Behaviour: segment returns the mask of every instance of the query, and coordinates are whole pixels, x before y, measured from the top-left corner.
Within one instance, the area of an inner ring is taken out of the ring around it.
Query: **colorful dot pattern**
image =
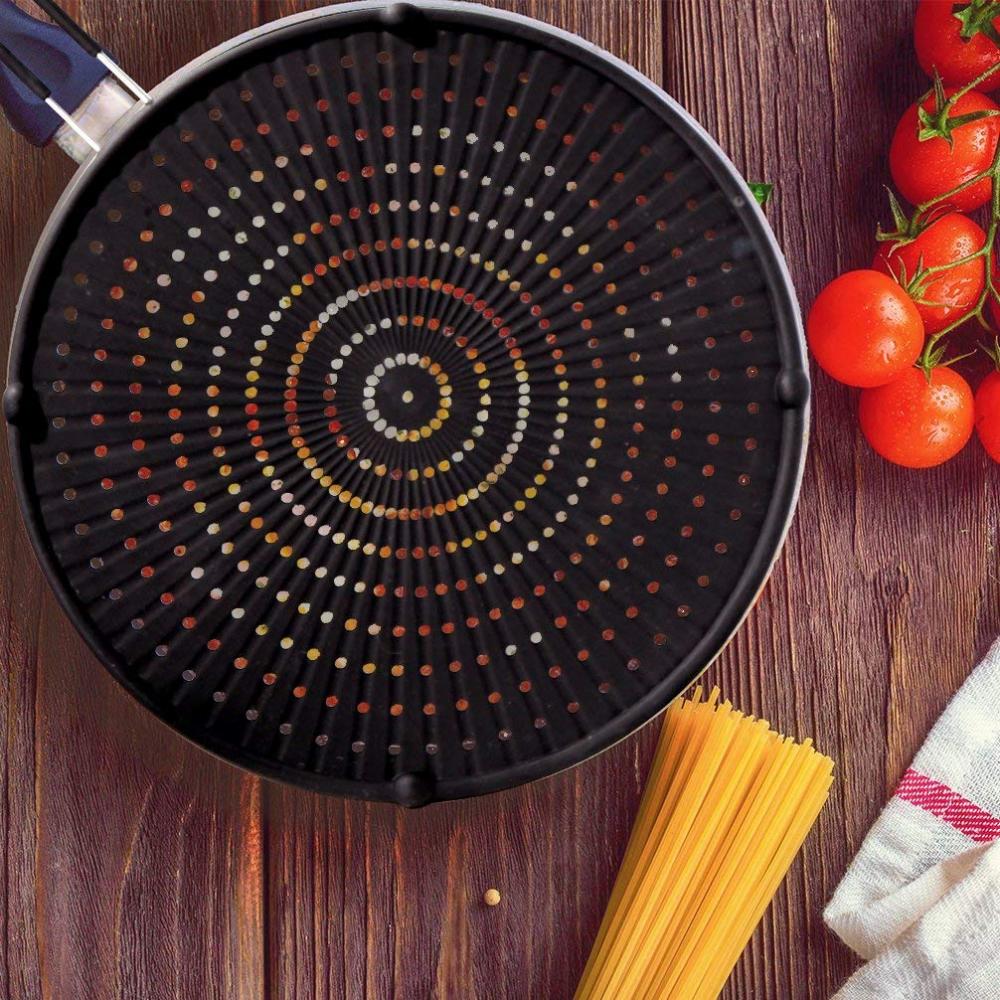
[[[782,416],[771,389],[780,361],[770,296],[739,210],[665,119],[596,71],[508,38],[441,32],[430,51],[375,31],[273,56],[187,96],[161,131],[134,135],[126,166],[76,211],[56,263],[31,365],[48,432],[31,450],[33,484],[56,556],[88,624],[107,641],[127,681],[187,733],[242,760],[340,782],[383,783],[402,771],[429,771],[440,783],[490,775],[577,745],[669,678],[712,625],[747,565],[770,501],[782,439]]]

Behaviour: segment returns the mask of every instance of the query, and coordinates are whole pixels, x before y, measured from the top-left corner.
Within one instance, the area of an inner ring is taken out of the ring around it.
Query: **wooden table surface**
[[[653,726],[575,770],[519,790],[414,812],[327,799],[253,778],[188,745],[130,700],[102,669],[62,614],[34,562],[6,470],[0,487],[0,997],[66,1000],[421,998],[569,998],[591,943],[625,842],[655,734]],[[766,715],[783,732],[812,737],[839,765],[832,798],[727,987],[726,997],[825,998],[851,973],[856,959],[823,927],[821,908],[927,729],[1000,627],[1000,475],[976,446],[942,469],[915,474],[884,465],[868,451],[857,429],[852,392],[817,378],[811,450],[797,519],[764,597],[709,675],[741,708]],[[882,197],[887,142],[900,111],[925,86],[911,53],[911,2],[651,0],[527,0],[503,4],[573,30],[631,62],[671,92],[713,133],[745,176],[776,182],[777,198],[768,212],[804,305],[838,271],[867,264]],[[205,50],[252,26],[306,5],[248,0],[85,0],[67,7],[147,85]],[[0,136],[0,328],[6,338],[20,281],[44,221],[73,169],[56,149],[36,150],[5,131]],[[502,904],[487,909],[481,895],[491,885],[502,889]]]

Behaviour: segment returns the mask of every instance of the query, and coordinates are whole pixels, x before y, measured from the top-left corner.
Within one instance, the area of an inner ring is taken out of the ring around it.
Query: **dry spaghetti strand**
[[[766,722],[742,715],[714,691],[705,700],[698,689],[692,698],[679,700],[668,710],[630,840],[608,906],[576,994],[576,1000],[709,1000],[717,996],[824,804],[832,782],[833,762],[806,742],[799,744],[774,732]]]

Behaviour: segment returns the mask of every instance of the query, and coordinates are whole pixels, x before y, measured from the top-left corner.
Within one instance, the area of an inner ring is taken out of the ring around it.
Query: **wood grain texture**
[[[258,781],[194,749],[133,704],[94,661],[42,582],[20,523],[9,475],[0,476],[0,741],[0,996],[14,1000],[209,998],[323,1000],[569,998],[585,959],[623,850],[655,734],[653,726],[569,773],[508,793],[414,812],[336,801]],[[919,474],[888,467],[868,453],[856,428],[852,394],[820,377],[816,383],[812,445],[799,513],[770,585],[739,635],[708,674],[740,707],[766,715],[783,731],[814,739],[839,762],[834,796],[727,986],[726,998],[826,998],[856,963],[822,925],[821,909],[872,820],[937,714],[1000,627],[1000,476],[974,447],[942,469]],[[909,47],[910,2],[882,2],[878,17],[853,0],[670,0],[527,0],[497,3],[579,32],[659,80],[709,129],[747,177],[776,182],[778,195],[769,213],[804,305],[834,273],[869,261],[873,223],[881,211],[886,139],[900,111],[923,86]],[[147,85],[241,30],[308,5],[268,0],[83,0],[67,6]],[[72,169],[56,150],[37,151],[3,131],[0,147],[0,336],[7,337],[19,283],[38,235]],[[501,905],[490,909],[481,898],[490,886],[502,891]]]

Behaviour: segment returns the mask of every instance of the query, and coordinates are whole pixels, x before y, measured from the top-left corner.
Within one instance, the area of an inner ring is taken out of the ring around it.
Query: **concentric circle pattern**
[[[187,86],[152,127],[137,130],[119,162],[79,203],[54,258],[28,363],[47,432],[25,452],[45,531],[80,614],[130,688],[190,736],[237,761],[332,789],[387,798],[394,777],[415,772],[445,796],[511,783],[522,765],[607,744],[616,720],[653,691],[677,693],[696,651],[742,578],[759,541],[786,439],[773,381],[783,366],[772,299],[743,210],[651,97],[641,101],[602,68],[497,32],[440,30],[425,47],[373,27],[342,34],[317,22],[305,49],[281,41]]]

